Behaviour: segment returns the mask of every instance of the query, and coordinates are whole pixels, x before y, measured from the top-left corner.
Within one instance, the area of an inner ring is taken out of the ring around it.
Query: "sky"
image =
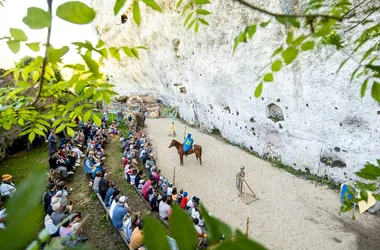
[[[21,21],[26,15],[28,7],[38,7],[47,11],[47,0],[6,0],[3,7],[0,6],[0,37],[9,36],[9,28],[18,28],[23,30],[28,37],[28,42],[41,42],[41,44],[46,42],[47,29],[32,30]],[[70,45],[71,42],[88,40],[93,43],[97,44],[97,37],[93,29],[92,24],[84,25],[76,25],[65,21],[55,16],[55,9],[61,4],[68,1],[64,0],[53,0],[53,18],[51,39],[51,43],[55,48],[59,48],[65,45]],[[21,45],[20,51],[16,54],[10,51],[5,40],[0,40],[0,68],[8,69],[13,67],[15,62],[26,55],[33,56],[44,55],[44,47],[41,47],[41,51],[36,53],[32,51],[25,45]],[[69,51],[64,58],[64,63],[70,63],[81,62],[81,58],[76,54],[76,50],[71,46]],[[80,0],[83,2],[90,6],[90,0]]]

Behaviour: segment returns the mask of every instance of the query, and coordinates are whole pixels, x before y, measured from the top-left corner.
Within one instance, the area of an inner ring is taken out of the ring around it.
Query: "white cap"
[[[126,196],[121,196],[119,199],[119,203],[123,203],[127,200]]]

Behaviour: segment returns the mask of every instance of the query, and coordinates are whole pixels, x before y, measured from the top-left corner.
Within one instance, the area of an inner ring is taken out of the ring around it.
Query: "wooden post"
[[[248,237],[249,223],[249,217],[247,217],[246,230],[246,236]]]
[[[174,165],[173,174],[173,187],[175,184],[176,170],[175,172],[176,167]]]

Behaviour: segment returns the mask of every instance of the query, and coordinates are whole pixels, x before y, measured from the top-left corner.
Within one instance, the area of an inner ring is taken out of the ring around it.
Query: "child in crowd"
[[[181,188],[179,195],[178,193],[178,197],[177,200],[180,205],[183,197],[183,191]]]
[[[141,192],[142,189],[145,182],[144,180],[140,180],[138,186],[139,191]]]
[[[184,209],[185,209],[188,202],[188,198],[187,197],[188,193],[185,191],[183,194],[183,196],[180,203],[180,207]]]

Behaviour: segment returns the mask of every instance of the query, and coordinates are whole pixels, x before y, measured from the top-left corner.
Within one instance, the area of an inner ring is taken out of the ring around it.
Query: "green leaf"
[[[76,81],[75,88],[75,93],[77,94],[81,94],[81,93],[86,86],[87,85],[86,81],[78,81],[77,83]]]
[[[292,43],[293,41],[293,33],[292,32],[288,32],[286,40],[286,42],[288,45]]]
[[[23,18],[23,22],[31,29],[42,29],[46,27],[49,27],[51,23],[51,17],[49,13],[42,9],[34,7],[28,8],[27,15]]]
[[[361,190],[360,193],[360,199],[361,197],[364,201],[368,202],[368,194],[366,190]]]
[[[301,36],[297,38],[297,39],[293,41],[292,45],[296,47],[297,46],[301,44],[307,37],[305,36]]]
[[[338,74],[341,69],[350,58],[348,58],[344,60],[340,65],[337,71]]]
[[[264,28],[269,24],[271,20],[268,20],[270,21],[260,23],[260,27]]]
[[[180,208],[178,204],[173,204],[171,216],[169,222],[172,236],[176,241],[180,250],[192,250],[196,249],[197,241],[197,232],[196,232],[192,222],[191,217],[188,216],[184,210]]]
[[[222,242],[217,248],[219,250],[229,250],[233,249],[246,250],[265,250],[267,249],[258,243],[253,241],[249,239],[239,231],[237,231],[235,236],[234,239],[228,239]]]
[[[256,98],[260,97],[262,93],[263,84],[261,81],[260,84],[256,87],[255,92],[254,94]]]
[[[199,22],[200,22],[205,25],[209,25],[209,23],[205,20],[202,18],[197,18]]]
[[[94,60],[89,57],[85,55],[81,55],[84,60],[86,63],[89,69],[93,74],[96,77],[100,75],[99,68],[99,67],[98,63],[94,61]]]
[[[88,121],[91,115],[92,111],[93,110],[88,110],[83,116],[83,121],[86,122]]]
[[[277,72],[281,70],[282,66],[282,64],[281,60],[275,60],[277,61],[273,62],[271,68],[273,72]]]
[[[7,220],[6,229],[1,232],[0,239],[2,249],[24,249],[30,239],[34,237],[36,233],[36,229],[41,222],[42,218],[41,198],[46,182],[46,177],[45,170],[33,173],[17,187],[17,190],[6,205],[7,215],[8,218],[13,218]],[[29,209],[25,209],[26,206]]]
[[[96,47],[96,48],[100,48],[104,46],[104,41],[100,39],[99,39],[97,44]]]
[[[185,20],[184,25],[185,27],[186,25],[189,21],[193,15],[194,13],[195,12],[191,12],[187,17]]]
[[[66,21],[69,22],[76,24],[87,24],[91,22],[92,22],[95,17],[96,14],[94,10],[83,3],[78,1],[71,1],[62,4],[57,8],[56,13],[57,16]]]
[[[108,104],[111,103],[111,99],[110,95],[109,95],[106,93],[102,93],[102,95],[104,102]]]
[[[51,46],[49,49],[48,56],[48,60],[51,64],[56,65],[58,63],[62,62],[62,57],[69,51],[69,47],[67,46],[63,46],[62,48],[58,49],[56,49]]]
[[[66,130],[67,134],[72,137],[74,137],[75,133],[73,129],[68,126],[67,125]]]
[[[378,82],[374,82],[372,86],[372,90],[371,93],[373,98],[379,103],[380,103],[380,84]]]
[[[189,7],[190,7],[192,3],[190,0],[184,7],[182,11],[182,14],[180,15],[184,15]]]
[[[301,45],[301,50],[304,51],[310,50],[314,49],[314,41],[308,41],[304,43]]]
[[[116,60],[120,61],[120,54],[119,49],[115,47],[111,47],[110,49],[109,47],[109,51],[112,57],[113,56]]]
[[[31,132],[28,137],[30,142],[34,142],[33,141],[35,138],[35,132]]]
[[[134,1],[133,6],[133,17],[137,25],[140,26],[141,20],[140,10],[138,1]]]
[[[283,51],[283,47],[282,46],[277,49],[275,51],[272,55],[271,57],[273,57],[282,52]]]
[[[166,232],[164,226],[156,220],[155,220],[149,216],[144,216],[144,244],[148,250],[149,249],[170,250],[170,246],[166,236]]]
[[[129,47],[125,46],[123,47],[122,48],[122,49],[126,55],[130,57],[134,57],[134,55]]]
[[[264,81],[267,82],[273,82],[273,78],[274,80],[273,75],[272,73],[268,73],[264,75]]]
[[[364,168],[363,168],[358,172],[356,172],[356,175],[362,178],[369,180],[377,180],[380,176],[380,168],[375,166],[372,164],[366,164]]]
[[[212,13],[208,11],[203,9],[198,9],[197,8],[196,13],[202,15],[208,15]]]
[[[365,67],[371,69],[372,71],[376,71],[375,72],[380,74],[380,65],[374,65],[369,64],[365,65]]]
[[[37,122],[47,127],[50,127],[50,124],[44,120],[40,119],[36,120]]]
[[[283,52],[282,53],[282,58],[283,58],[286,65],[288,65],[294,61],[294,60],[298,55],[298,49],[297,49],[293,47],[289,47]]]
[[[232,230],[228,225],[221,221],[213,217],[211,217],[206,209],[203,205],[200,206],[201,210],[201,213],[203,217],[207,227],[209,234],[209,243],[212,244],[219,243],[223,236],[224,236],[225,239],[231,239],[233,235]]]
[[[194,3],[197,4],[210,4],[210,1],[208,0],[194,0]]]
[[[5,130],[10,130],[11,126],[12,125],[8,122],[3,122],[3,124],[2,125]]]
[[[124,5],[126,1],[127,0],[116,0],[116,2],[114,8],[114,15],[116,16]]]
[[[100,126],[101,124],[101,120],[96,114],[92,114],[92,117],[96,125]]]
[[[187,28],[188,29],[190,29],[194,24],[196,20],[196,18],[194,18],[189,24]]]
[[[139,54],[137,49],[133,48],[131,50],[134,56],[138,59],[139,59]]]
[[[62,131],[66,128],[66,124],[62,124],[59,126],[58,127],[55,131],[56,133],[60,133]]]
[[[33,132],[36,134],[43,136],[45,135],[42,130],[41,130],[37,128],[32,130],[34,131]]]
[[[26,43],[26,47],[27,45],[32,51],[37,52],[40,50],[40,45],[39,47],[40,42],[35,42],[31,43]]]
[[[285,25],[286,24],[291,24],[293,27],[300,28],[300,23],[296,20],[298,19],[293,18],[277,17],[276,16],[276,20],[280,23]]]
[[[179,0],[177,4],[176,5],[176,9],[178,9],[182,3],[183,1],[184,0]]]
[[[18,121],[18,123],[22,126],[24,126],[24,119],[23,118],[19,118]]]
[[[366,95],[365,94],[366,91],[369,78],[367,78],[363,83],[361,87],[361,96],[362,98]]]
[[[197,22],[196,21],[194,29],[195,33],[198,33],[199,29],[199,23]]]
[[[162,10],[160,6],[153,0],[142,0],[146,5],[150,7],[154,10],[159,11],[157,12],[162,12]]]
[[[13,41],[9,40],[11,41],[7,41],[7,44],[10,50],[15,54],[17,54],[19,52],[20,48],[20,42],[18,41]]]
[[[234,53],[239,43],[244,42],[246,42],[247,41],[246,34],[245,32],[241,32],[235,39],[234,48],[233,46],[233,51]]]
[[[10,27],[10,32],[11,36],[15,39],[13,40],[22,41],[27,41],[28,39],[28,38],[25,33],[21,29],[11,28]]]
[[[245,32],[249,35],[248,36],[251,40],[256,31],[256,25],[250,25],[252,26],[248,26],[245,28]]]

